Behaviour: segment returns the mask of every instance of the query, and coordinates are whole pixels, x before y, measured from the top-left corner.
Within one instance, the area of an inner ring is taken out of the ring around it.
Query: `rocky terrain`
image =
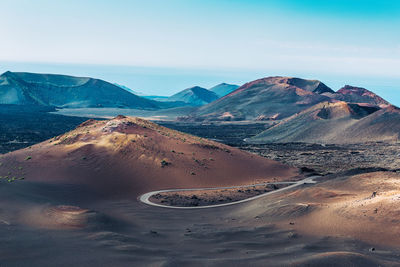
[[[241,186],[238,187],[222,189],[208,190],[193,190],[187,191],[165,192],[158,193],[150,197],[150,201],[154,203],[170,206],[185,207],[196,207],[216,205],[221,204],[234,202],[246,199],[279,189],[287,186],[290,184],[265,184],[261,185]]]
[[[400,144],[397,142],[372,142],[349,144],[319,144],[297,143],[279,143],[249,144],[242,141],[247,136],[246,128],[255,135],[263,130],[263,124],[237,125],[231,124],[227,126],[219,125],[188,125],[168,122],[163,125],[185,132],[208,138],[217,137],[219,141],[239,148],[295,167],[300,169],[304,168],[309,171],[324,175],[329,174],[361,169],[385,169],[390,171],[394,171],[400,169]]]
[[[74,117],[58,115],[49,113],[49,111],[56,111],[52,108],[40,106],[2,105],[0,105],[0,154],[28,147],[73,129],[78,125],[88,119],[83,117]]]

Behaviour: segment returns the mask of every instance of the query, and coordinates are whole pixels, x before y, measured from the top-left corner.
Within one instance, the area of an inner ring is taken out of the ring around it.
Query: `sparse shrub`
[[[167,160],[162,160],[161,162],[161,166],[162,168],[171,164],[172,163],[165,161]]]
[[[32,157],[30,156],[28,156],[24,159],[27,161],[32,159]]]
[[[196,175],[196,173],[194,172],[189,173],[192,175]]]

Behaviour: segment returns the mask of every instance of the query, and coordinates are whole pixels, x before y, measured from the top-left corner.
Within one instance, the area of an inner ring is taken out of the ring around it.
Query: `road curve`
[[[233,205],[250,201],[275,193],[280,192],[305,184],[315,183],[317,182],[313,180],[321,176],[312,176],[314,177],[309,177],[299,181],[295,182],[278,182],[268,183],[256,184],[245,186],[218,187],[216,188],[204,188],[182,189],[173,189],[154,191],[146,193],[140,196],[139,199],[142,203],[153,206],[165,208],[178,209],[200,209],[220,207]],[[226,203],[213,205],[201,206],[186,207],[176,206],[171,206],[154,203],[149,200],[151,196],[159,193],[174,192],[189,191],[208,190],[229,189],[245,187],[250,187],[260,185],[266,185],[268,184],[291,184],[289,186],[252,197],[245,199],[237,201]]]

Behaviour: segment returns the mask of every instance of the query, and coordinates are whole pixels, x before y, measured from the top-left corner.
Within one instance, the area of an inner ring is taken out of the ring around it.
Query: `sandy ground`
[[[101,201],[96,198],[96,194],[86,188],[67,185],[51,185],[34,182],[0,183],[0,239],[1,249],[0,255],[2,266],[70,266],[74,264],[80,266],[205,266],[219,266],[223,265],[242,266],[295,266],[300,265],[323,266],[359,266],[396,265],[400,258],[398,249],[386,245],[361,241],[354,236],[326,231],[319,232],[305,231],[299,218],[318,211],[295,195],[313,188],[307,184],[301,189],[229,207],[201,210],[173,210],[147,206],[134,200],[113,200]],[[60,205],[74,206],[79,208],[60,208]],[[375,247],[375,251],[370,251],[371,247]]]

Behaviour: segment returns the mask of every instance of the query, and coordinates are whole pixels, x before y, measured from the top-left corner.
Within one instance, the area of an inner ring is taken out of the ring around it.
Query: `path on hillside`
[[[220,207],[233,205],[242,203],[254,200],[268,195],[286,190],[305,184],[314,184],[317,182],[313,180],[321,176],[312,176],[296,182],[277,182],[267,183],[255,184],[244,186],[219,187],[213,188],[203,188],[181,189],[173,189],[154,191],[146,193],[140,196],[139,199],[142,203],[153,206],[166,208],[177,209],[199,209]],[[228,203],[219,204],[203,206],[184,207],[182,206],[173,206],[165,205],[154,203],[149,200],[151,196],[161,193],[174,192],[190,191],[209,190],[232,189],[237,188],[250,187],[263,185],[267,185],[270,184],[291,184],[289,186],[262,194],[258,195],[248,198]]]

